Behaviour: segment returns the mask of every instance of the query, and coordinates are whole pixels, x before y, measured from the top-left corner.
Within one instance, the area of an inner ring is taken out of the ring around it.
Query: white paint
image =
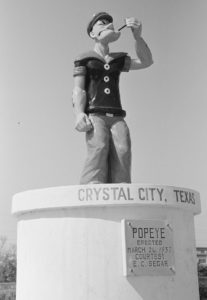
[[[12,209],[12,213],[16,214],[20,214],[31,210],[34,211],[42,209],[67,208],[78,207],[101,206],[140,205],[152,205],[168,207],[168,206],[180,208],[189,210],[193,212],[193,214],[199,214],[201,211],[200,200],[200,196],[198,192],[190,189],[168,186],[145,184],[98,184],[94,185],[80,185],[57,187],[23,192],[15,195],[13,200]]]
[[[196,264],[195,238],[194,227],[194,214],[200,213],[200,203],[199,194],[195,191],[179,188],[141,184],[118,184],[116,185],[96,185],[61,187],[25,192],[14,196],[13,203],[13,212],[18,218],[18,237],[17,242],[18,252],[17,300],[43,300],[47,299],[54,300],[127,300],[181,300],[185,299],[192,300],[199,300]],[[121,219],[146,220],[168,220],[173,229],[175,264],[175,274],[171,276],[133,276],[127,277],[123,275],[123,259],[121,225]],[[146,188],[151,192],[150,188],[159,189],[153,196],[144,199],[144,192]],[[107,188],[110,199],[106,200],[107,196],[102,191]],[[193,200],[187,202],[183,199],[190,199],[189,193],[193,194]],[[84,200],[83,194],[89,192],[89,199]],[[184,192],[177,196],[175,190]],[[89,189],[95,189],[94,196]],[[141,188],[141,198],[137,192]],[[116,189],[117,194],[113,194]]]

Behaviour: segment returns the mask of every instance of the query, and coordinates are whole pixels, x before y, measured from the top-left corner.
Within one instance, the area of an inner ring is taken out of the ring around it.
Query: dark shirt
[[[119,90],[119,81],[120,73],[129,71],[130,64],[131,60],[127,53],[120,52],[116,53],[110,53],[109,55],[111,58],[110,62],[106,63],[104,59],[98,54],[94,50],[83,54],[75,60],[74,65],[75,65],[74,72],[73,76],[85,76],[85,89],[87,97],[87,103],[85,111],[87,113],[91,113],[95,112],[100,113],[111,113],[122,116],[125,116],[126,112],[122,109]]]

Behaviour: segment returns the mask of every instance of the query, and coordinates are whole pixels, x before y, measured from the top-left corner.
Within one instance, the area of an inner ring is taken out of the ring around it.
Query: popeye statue
[[[105,12],[101,12],[94,15],[88,25],[87,30],[89,37],[93,39],[95,44],[94,49],[80,55],[74,62],[74,79],[73,102],[76,118],[75,128],[81,132],[86,132],[87,153],[87,157],[80,181],[81,184],[122,183],[131,183],[131,143],[129,130],[124,119],[126,113],[122,108],[119,90],[119,77],[121,72],[127,72],[130,70],[136,70],[149,67],[153,62],[151,52],[147,45],[141,36],[142,29],[142,25],[137,19],[133,17],[125,19],[125,27],[130,27],[135,41],[135,46],[137,58],[133,59],[126,53],[122,52],[110,53],[108,44],[118,40],[121,34],[120,29],[116,32],[113,25],[113,19],[111,15]]]

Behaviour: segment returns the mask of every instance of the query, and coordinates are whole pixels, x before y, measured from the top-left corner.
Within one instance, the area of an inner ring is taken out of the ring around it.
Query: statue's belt
[[[117,112],[113,111],[105,111],[93,109],[94,110],[90,110],[86,113],[90,114],[94,114],[110,117],[124,117],[126,116],[126,112],[124,110],[116,111]]]

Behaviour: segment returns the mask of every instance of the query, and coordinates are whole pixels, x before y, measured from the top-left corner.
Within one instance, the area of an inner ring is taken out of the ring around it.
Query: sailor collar
[[[113,52],[108,54],[109,60],[105,60],[104,57],[103,57],[96,52],[97,51],[92,50],[87,52],[86,52],[80,55],[76,60],[77,61],[88,59],[94,59],[94,58],[99,60],[103,62],[108,64],[113,61],[119,58],[124,57],[128,54],[124,52]]]

